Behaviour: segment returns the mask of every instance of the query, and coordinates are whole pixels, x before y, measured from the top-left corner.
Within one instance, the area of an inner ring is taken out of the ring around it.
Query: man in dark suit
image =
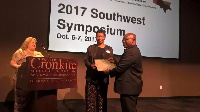
[[[137,98],[138,97],[142,90],[143,82],[141,76],[142,72],[143,74],[142,63],[142,57],[139,49],[136,44],[136,35],[132,33],[129,33],[125,35],[122,40],[124,48],[125,48],[124,52],[121,57],[118,63],[116,63],[116,67],[114,68],[115,69],[103,71],[106,73],[110,75],[110,77],[115,77],[114,91],[120,94],[120,97],[122,112],[136,112]],[[114,58],[110,58],[110,62],[114,62]]]

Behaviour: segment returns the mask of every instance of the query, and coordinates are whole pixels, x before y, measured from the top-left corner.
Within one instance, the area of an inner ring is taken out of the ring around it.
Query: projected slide
[[[99,29],[104,29],[106,32],[106,38],[105,43],[113,48],[114,54],[119,55],[123,53],[124,49],[122,44],[122,40],[123,36],[127,33],[132,33],[136,34],[137,40],[136,44],[138,45],[143,56],[148,57],[173,58],[179,58],[179,0],[51,0],[50,22],[49,43],[48,50],[55,51],[80,52],[86,52],[88,46],[96,43],[95,32]]]

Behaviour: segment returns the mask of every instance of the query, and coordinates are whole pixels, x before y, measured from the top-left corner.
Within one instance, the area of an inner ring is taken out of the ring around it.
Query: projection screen
[[[125,33],[132,33],[136,34],[137,39],[136,43],[140,50],[143,56],[148,57],[173,58],[179,59],[179,0],[51,0],[50,23],[48,50],[51,51],[84,52],[85,53],[88,46],[96,43],[95,32],[100,28],[106,30],[106,38],[105,43],[113,48],[114,54],[119,55],[123,53],[124,49],[122,43],[122,39]]]

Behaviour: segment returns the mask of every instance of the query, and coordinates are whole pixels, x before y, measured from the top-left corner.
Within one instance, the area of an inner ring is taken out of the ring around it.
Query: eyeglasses
[[[122,41],[127,41],[125,40],[134,39],[132,38],[123,38]]]

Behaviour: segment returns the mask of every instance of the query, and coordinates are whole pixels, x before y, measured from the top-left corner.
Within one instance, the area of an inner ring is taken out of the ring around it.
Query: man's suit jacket
[[[110,70],[109,73],[111,77],[115,77],[114,91],[117,93],[122,94],[134,95],[138,95],[140,94],[142,90],[143,82],[141,77],[142,71],[143,73],[142,64],[142,57],[139,49],[135,44],[133,47],[126,49],[125,50],[120,59],[117,65],[114,69]]]

